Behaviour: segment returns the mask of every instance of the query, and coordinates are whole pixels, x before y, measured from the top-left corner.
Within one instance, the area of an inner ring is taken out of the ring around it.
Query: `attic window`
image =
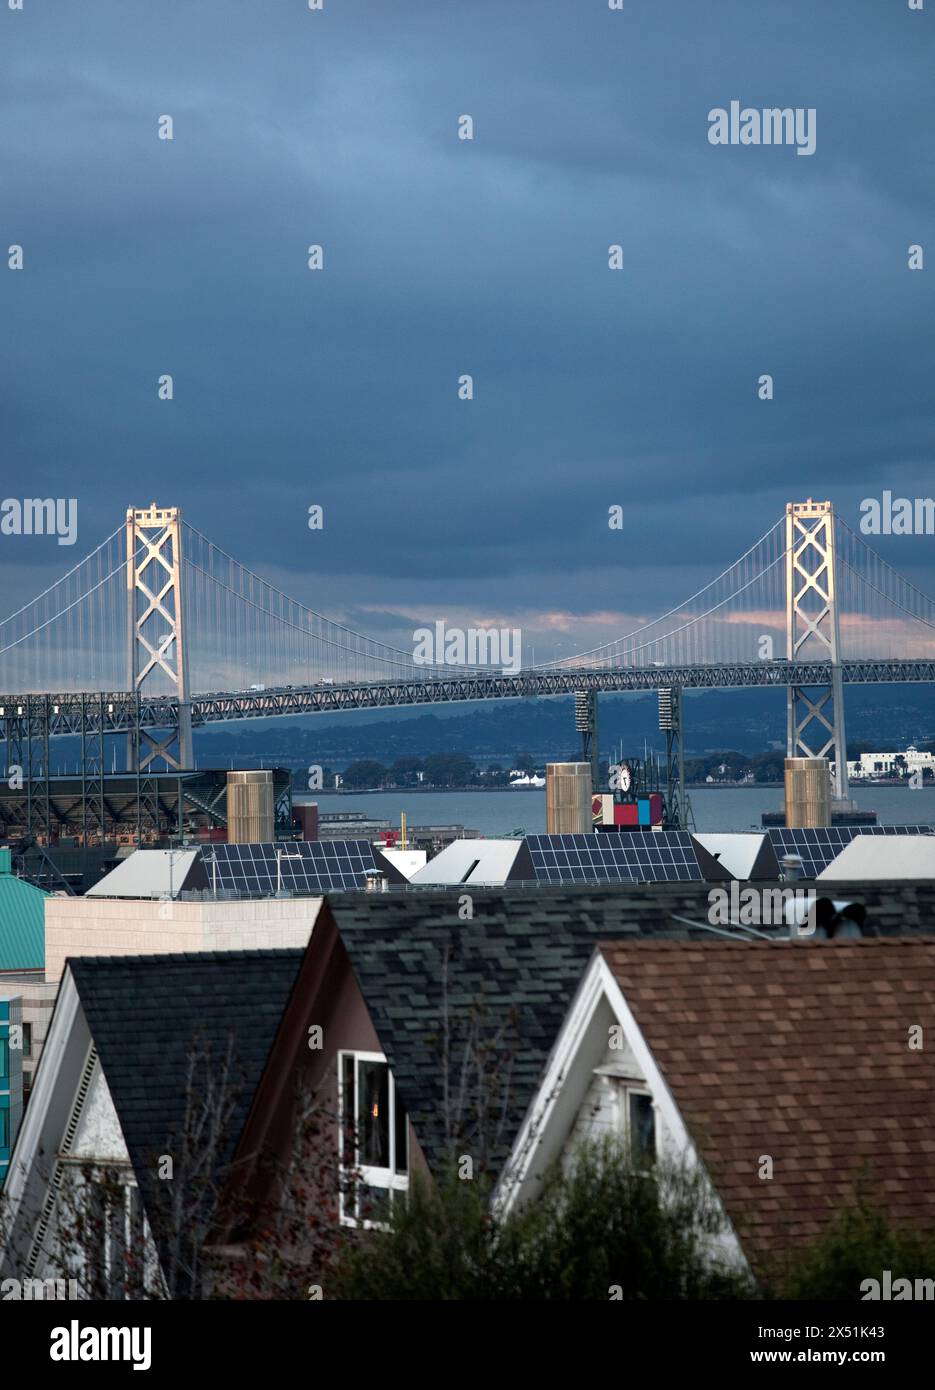
[[[653,1100],[649,1093],[628,1088],[625,1093],[627,1109],[627,1120],[626,1124],[633,1160],[639,1165],[653,1165],[656,1156],[655,1119]]]
[[[349,1224],[377,1225],[397,1194],[409,1188],[408,1120],[405,1110],[397,1098],[394,1079],[383,1054],[363,1052],[339,1052],[339,1106],[342,1166],[346,1172],[357,1172],[359,1180],[352,1191],[342,1193],[342,1220]]]
[[[115,1166],[109,1174],[105,1168],[86,1185],[83,1177],[77,1179],[79,1186],[75,1191],[84,1191],[84,1199],[70,1217],[81,1232],[84,1264],[83,1277],[93,1297],[109,1300],[143,1298],[145,1289],[146,1237],[139,1188],[126,1171],[121,1174]]]

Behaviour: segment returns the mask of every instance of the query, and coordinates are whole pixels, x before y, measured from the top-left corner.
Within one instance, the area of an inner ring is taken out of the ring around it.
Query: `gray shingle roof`
[[[455,1153],[484,1151],[494,1173],[504,1163],[597,940],[680,937],[716,941],[724,938],[680,924],[673,915],[704,923],[707,917],[709,885],[681,883],[633,886],[471,890],[472,919],[458,918],[459,891],[329,895],[328,901],[398,1087],[430,1166],[438,1170],[451,1152],[444,1126],[443,1005],[446,948],[452,953],[447,961],[450,1053],[449,1086],[456,1089],[471,1008],[483,1001],[483,1033],[506,1029],[498,1051],[505,1071],[509,1053],[509,1088],[498,1133],[483,1141],[484,1128],[473,1115],[463,1114]],[[868,907],[864,936],[935,932],[935,885],[924,884],[834,885],[834,899],[857,899]]]
[[[157,1210],[154,1156],[174,1152],[173,1143],[182,1135],[186,1104],[186,1073],[196,1037],[207,1058],[200,1072],[202,1092],[207,1068],[218,1078],[230,1041],[236,1082],[236,1102],[215,1168],[230,1162],[305,952],[295,949],[263,951],[72,958],[69,963],[121,1125],[146,1208],[152,1215]]]

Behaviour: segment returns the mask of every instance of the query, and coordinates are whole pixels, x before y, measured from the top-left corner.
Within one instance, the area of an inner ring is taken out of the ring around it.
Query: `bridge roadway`
[[[652,691],[669,686],[698,689],[829,686],[831,679],[831,662],[768,661],[685,666],[657,666],[611,670],[579,668],[522,671],[516,674],[472,672],[365,682],[342,682],[196,695],[190,701],[193,727],[225,721],[477,700],[554,696],[592,690],[599,692]],[[31,729],[33,738],[40,727],[48,737],[86,732],[117,733],[136,727],[147,729],[172,728],[177,724],[178,702],[175,696],[140,696],[126,692],[0,695],[0,741]],[[935,682],[935,659],[909,660],[847,660],[840,663],[844,684]]]

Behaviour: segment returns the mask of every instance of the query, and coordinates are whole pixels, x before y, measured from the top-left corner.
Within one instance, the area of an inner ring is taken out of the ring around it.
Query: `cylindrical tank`
[[[591,765],[586,762],[554,763],[546,765],[546,829],[548,834],[587,833],[592,832],[592,802]]]
[[[232,771],[227,774],[227,801],[228,843],[241,843],[272,842],[275,838],[274,796],[272,772],[268,770],[256,771]]]
[[[831,826],[831,785],[830,766],[827,758],[785,758],[785,822],[787,828],[826,828]]]

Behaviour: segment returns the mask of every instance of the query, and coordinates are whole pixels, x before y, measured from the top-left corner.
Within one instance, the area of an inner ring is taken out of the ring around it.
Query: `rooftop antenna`
[[[216,879],[217,865],[217,860],[216,849],[212,845],[210,859],[212,870],[212,896],[216,901],[217,893]]]
[[[738,923],[729,924],[737,929],[733,932],[724,930],[703,922],[695,921],[673,913],[671,919],[684,925],[698,929],[705,930],[737,940],[747,940],[748,937],[738,936],[738,932],[747,932],[751,936],[772,942],[775,938],[749,926]]]

